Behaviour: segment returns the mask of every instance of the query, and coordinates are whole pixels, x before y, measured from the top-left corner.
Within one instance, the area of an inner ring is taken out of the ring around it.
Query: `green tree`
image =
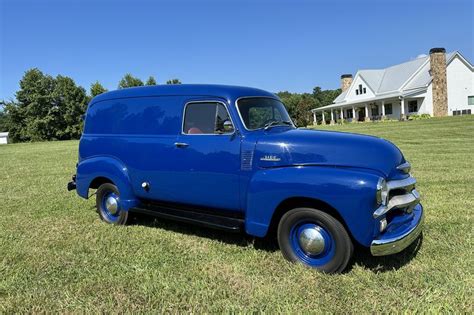
[[[12,142],[27,141],[62,140],[79,138],[81,133],[82,123],[81,117],[85,111],[88,99],[85,90],[81,87],[76,86],[75,82],[70,78],[58,75],[56,78],[44,74],[39,70],[35,68],[27,71],[20,81],[20,89],[16,94],[16,101],[13,101],[5,103],[5,112],[8,116],[7,125]]]
[[[5,112],[1,109],[0,110],[0,132],[3,132],[8,131],[8,127],[7,126],[8,122],[7,121],[8,117]],[[2,108],[3,106],[3,101],[0,105]]]
[[[129,73],[128,73],[124,75],[124,76],[120,81],[118,85],[118,88],[121,89],[139,86],[143,86],[144,85],[142,80],[133,76]]]
[[[341,89],[331,90],[323,90],[318,86],[313,89],[313,96],[318,102],[319,103],[317,107],[324,106],[328,105],[333,103],[334,99],[339,95],[342,93]]]
[[[313,89],[313,94],[307,93],[300,94],[296,93],[291,93],[287,91],[279,92],[277,94],[285,105],[293,121],[299,126],[306,126],[312,123],[312,116],[311,109],[332,104],[335,98],[341,93],[341,89],[331,90],[323,90],[318,86]]]
[[[86,90],[82,87],[77,86],[71,78],[59,75],[56,78],[56,83],[53,91],[55,114],[56,112],[55,120],[57,129],[55,130],[53,139],[63,140],[80,138],[82,131],[83,123],[82,116],[86,111],[88,100]]]
[[[149,77],[146,82],[145,85],[150,86],[157,85],[157,83],[154,77],[153,76],[149,76]]]
[[[107,92],[107,89],[101,85],[97,80],[95,83],[91,84],[90,90],[90,94],[92,98],[103,93]]]
[[[305,93],[306,94],[291,93],[284,91],[277,94],[285,105],[292,120],[299,126],[305,127],[310,123],[311,119],[311,114],[310,110],[316,107],[317,103],[311,94]]]
[[[174,84],[182,84],[180,80],[175,78],[175,79],[166,80],[168,81],[165,83],[169,85]]]

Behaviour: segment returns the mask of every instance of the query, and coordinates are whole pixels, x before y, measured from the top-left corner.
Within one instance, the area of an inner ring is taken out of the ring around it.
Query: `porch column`
[[[382,115],[381,119],[384,120],[386,118],[385,115],[385,106],[384,106],[385,104],[383,99],[381,105],[382,109],[381,111]]]
[[[352,106],[352,118],[353,116],[352,121],[353,122],[358,121],[356,119],[356,115],[355,108],[356,107]]]
[[[335,124],[334,117],[333,109],[331,109],[331,119],[330,124],[333,125]]]
[[[324,111],[322,111],[322,123],[320,124],[325,125],[326,124]]]
[[[400,120],[404,120],[406,119],[405,110],[405,102],[404,98],[401,98],[400,103],[401,109]]]
[[[317,122],[316,113],[317,112],[313,111],[313,125],[317,125]]]
[[[344,119],[344,110],[342,107],[340,110],[340,118],[342,122]]]
[[[365,104],[365,119],[363,120],[367,121],[370,121],[369,112],[368,104]]]

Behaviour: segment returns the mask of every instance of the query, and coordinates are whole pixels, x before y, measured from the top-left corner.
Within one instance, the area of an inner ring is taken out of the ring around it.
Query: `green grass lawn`
[[[285,261],[276,247],[266,241],[199,228],[183,224],[141,219],[135,224],[124,227],[111,226],[101,222],[94,208],[94,200],[84,200],[65,190],[77,160],[78,141],[23,144],[0,146],[0,312],[130,312],[155,311],[208,312],[240,310],[275,312],[371,312],[405,310],[473,312],[474,258],[472,245],[474,196],[474,116],[433,119],[420,121],[355,124],[327,126],[323,129],[371,134],[387,138],[399,146],[413,166],[412,173],[417,179],[426,213],[424,239],[418,252],[415,247],[393,257],[373,258],[365,252],[356,253],[351,268],[342,275],[326,275]]]

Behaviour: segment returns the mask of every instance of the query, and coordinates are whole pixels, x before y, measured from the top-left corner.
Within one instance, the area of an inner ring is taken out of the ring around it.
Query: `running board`
[[[183,222],[205,227],[233,232],[237,233],[242,231],[244,226],[244,220],[240,218],[235,218],[222,215],[217,215],[195,211],[186,210],[169,207],[158,206],[154,205],[146,205],[148,206],[135,207],[130,209],[131,212],[144,214],[157,217]]]

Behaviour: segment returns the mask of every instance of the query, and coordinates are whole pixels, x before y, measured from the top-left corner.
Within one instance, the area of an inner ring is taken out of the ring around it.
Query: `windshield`
[[[241,99],[237,102],[237,106],[242,119],[245,126],[248,130],[252,130],[264,128],[267,129],[274,126],[294,126],[283,104],[278,100],[270,98],[258,97],[246,98]]]

